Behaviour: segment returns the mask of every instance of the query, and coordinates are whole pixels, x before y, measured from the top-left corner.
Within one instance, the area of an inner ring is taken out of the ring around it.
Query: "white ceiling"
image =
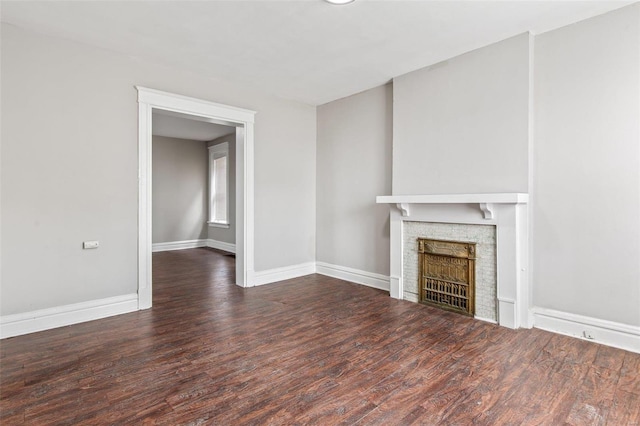
[[[540,33],[621,7],[634,1],[499,1],[357,0],[349,5],[335,6],[321,0],[257,1],[208,1],[30,1],[2,2],[2,21],[43,33],[91,44],[166,65],[190,69],[217,79],[259,89],[277,96],[316,105],[347,96],[387,82],[392,78],[529,30]]]
[[[208,141],[236,132],[234,127],[211,123],[194,119],[185,118],[172,114],[160,113],[153,113],[152,120],[152,135],[200,141]]]

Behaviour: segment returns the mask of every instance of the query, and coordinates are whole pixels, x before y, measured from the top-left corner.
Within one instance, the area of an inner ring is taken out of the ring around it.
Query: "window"
[[[229,227],[229,209],[228,184],[229,166],[228,162],[229,158],[229,144],[226,142],[209,147],[209,222],[210,226]]]

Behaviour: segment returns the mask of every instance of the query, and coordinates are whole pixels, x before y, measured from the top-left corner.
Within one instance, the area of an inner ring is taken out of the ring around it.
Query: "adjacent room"
[[[640,425],[640,3],[636,1],[380,1],[362,0],[87,2],[1,0],[0,287],[0,422],[4,424],[324,424]]]

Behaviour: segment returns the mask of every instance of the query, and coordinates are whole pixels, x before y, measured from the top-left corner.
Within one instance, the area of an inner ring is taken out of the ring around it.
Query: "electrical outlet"
[[[585,339],[594,340],[595,338],[592,332],[587,330],[584,330],[583,332],[583,336]]]
[[[99,246],[99,241],[84,241],[83,244],[83,249],[97,249]]]

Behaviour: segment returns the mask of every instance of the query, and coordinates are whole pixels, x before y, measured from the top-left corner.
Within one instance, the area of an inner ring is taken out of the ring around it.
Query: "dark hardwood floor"
[[[0,351],[0,421],[1,425],[90,424],[206,424],[229,425],[267,424],[428,425],[559,425],[638,425],[640,421],[640,355],[534,329],[514,331],[422,305],[392,299],[384,292],[318,275],[245,290],[233,285],[233,258],[206,248],[154,254],[154,309],[3,340]]]

